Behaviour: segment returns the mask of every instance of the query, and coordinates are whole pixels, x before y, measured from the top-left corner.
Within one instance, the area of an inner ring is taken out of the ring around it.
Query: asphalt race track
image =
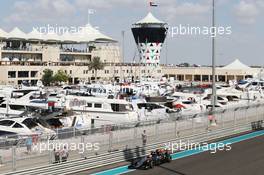
[[[214,154],[208,153],[210,152],[205,152],[187,157],[175,160],[170,163],[167,163],[153,169],[147,170],[138,170],[127,173],[129,175],[192,175],[264,175],[264,136],[260,136],[255,138],[244,141],[238,143],[232,144],[232,148],[231,151],[221,151]]]

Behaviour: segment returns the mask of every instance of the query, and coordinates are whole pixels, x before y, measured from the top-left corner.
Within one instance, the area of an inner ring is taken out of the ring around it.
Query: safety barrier
[[[17,172],[22,172],[16,170],[27,169],[27,172],[32,167],[41,169],[45,168],[50,169],[60,167],[58,171],[77,166],[76,170],[83,166],[83,169],[87,169],[99,166],[107,165],[109,163],[119,162],[130,159],[131,155],[139,155],[169,141],[185,140],[185,138],[192,139],[192,141],[199,141],[203,139],[208,140],[224,136],[224,132],[228,135],[251,130],[251,122],[263,120],[264,114],[263,104],[257,104],[249,106],[245,106],[217,111],[214,115],[214,117],[217,127],[211,126],[208,117],[208,113],[198,114],[187,117],[183,120],[156,121],[151,124],[142,124],[132,128],[125,125],[120,126],[116,126],[116,129],[109,132],[96,132],[78,136],[71,137],[69,141],[77,143],[85,143],[88,141],[99,142],[101,146],[99,151],[79,153],[71,152],[69,160],[62,169],[63,164],[52,164],[53,160],[53,152],[51,151],[44,152],[40,154],[33,154],[19,155],[24,146],[20,145],[7,149],[7,151],[10,156],[2,158],[4,166],[0,167],[0,172],[8,172],[12,171]],[[147,131],[149,145],[145,148],[151,148],[140,152],[142,143],[141,135],[143,130]],[[67,139],[62,139],[57,142],[67,141]],[[104,159],[100,156],[106,156]],[[109,159],[109,162],[105,161]],[[71,170],[75,171],[74,168]]]
[[[208,131],[203,133],[197,134],[187,137],[182,138],[178,138],[174,140],[170,140],[166,142],[159,142],[154,144],[148,145],[145,147],[134,148],[130,150],[124,150],[105,154],[97,156],[89,157],[65,163],[51,165],[47,166],[37,167],[30,169],[20,171],[16,171],[11,173],[7,173],[4,175],[24,175],[47,174],[53,175],[58,174],[69,174],[81,172],[90,169],[97,168],[103,166],[121,162],[127,161],[139,156],[143,156],[151,151],[164,146],[165,143],[172,142],[177,143],[181,141],[184,142],[190,141],[194,143],[199,143],[206,142],[225,137],[233,135],[239,133],[249,131],[251,130],[251,126],[249,122],[248,124],[239,125],[223,129],[219,129],[212,131]]]

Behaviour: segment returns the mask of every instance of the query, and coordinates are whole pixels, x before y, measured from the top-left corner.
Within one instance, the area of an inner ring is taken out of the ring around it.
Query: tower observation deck
[[[146,17],[139,21],[134,24],[133,23],[132,32],[139,51],[141,63],[142,63],[148,66],[152,66],[157,67],[160,63],[160,55],[162,47],[166,37],[167,29],[167,23],[164,22],[159,20],[155,17],[153,16],[151,12],[149,12]]]

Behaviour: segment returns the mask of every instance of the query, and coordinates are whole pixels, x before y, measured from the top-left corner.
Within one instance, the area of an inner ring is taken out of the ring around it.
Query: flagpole
[[[122,62],[124,65],[124,56],[125,58],[124,54],[124,50],[125,44],[124,45],[125,39],[125,32],[123,29],[121,33],[122,37]],[[125,81],[125,73],[124,73],[122,68],[124,67],[122,66],[121,65],[121,70],[122,74],[120,74],[124,76],[123,77],[124,83]]]
[[[87,14],[88,20],[88,24],[90,24],[90,15],[94,14],[95,11],[92,9],[88,9],[87,13],[89,14]]]
[[[90,24],[90,9],[88,9],[88,24]]]
[[[212,100],[211,98],[212,102],[212,112],[215,112],[215,107],[217,98],[216,97],[216,87],[215,70],[215,66],[216,68],[215,61],[215,38],[216,37],[212,36]],[[212,0],[212,26],[215,31],[215,0]]]
[[[151,0],[148,0],[148,5],[147,3],[148,8],[148,12],[152,11],[151,10],[150,4]]]

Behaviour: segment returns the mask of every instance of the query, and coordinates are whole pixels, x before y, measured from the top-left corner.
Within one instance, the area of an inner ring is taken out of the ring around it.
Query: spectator
[[[62,162],[66,162],[69,155],[69,154],[68,150],[66,146],[64,146],[61,152],[61,160]]]
[[[208,118],[210,126],[216,126],[217,125],[217,121],[215,117],[211,111],[208,116]]]
[[[147,140],[146,130],[144,130],[142,134],[142,140],[143,146],[146,146]]]
[[[58,149],[54,148],[54,156],[55,162],[53,163],[60,163],[60,153]]]
[[[0,168],[3,164],[3,162],[1,154],[0,157]]]
[[[27,153],[30,153],[32,149],[32,138],[33,137],[29,136],[28,137],[26,140]]]

